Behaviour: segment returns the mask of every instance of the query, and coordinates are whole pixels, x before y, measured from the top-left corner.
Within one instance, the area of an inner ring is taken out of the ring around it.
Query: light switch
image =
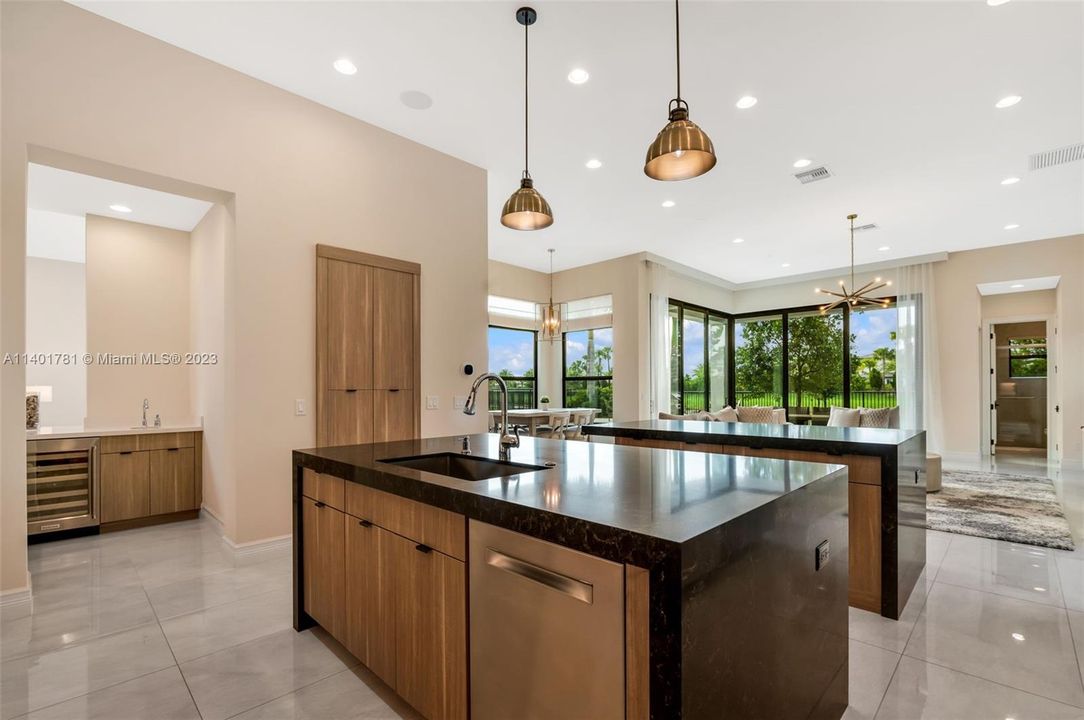
[[[305,416],[306,414],[305,402],[304,399],[295,399],[295,416]]]
[[[466,401],[467,399],[465,395],[455,395],[453,399],[453,404],[455,409],[463,409],[466,405]]]
[[[430,410],[434,410],[439,409],[439,395],[426,395],[426,408]]]

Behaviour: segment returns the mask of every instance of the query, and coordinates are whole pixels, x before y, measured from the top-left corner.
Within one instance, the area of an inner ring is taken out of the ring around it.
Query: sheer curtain
[[[671,330],[669,315],[669,276],[666,268],[652,261],[646,261],[649,294],[650,388],[650,406],[651,418],[657,418],[659,412],[670,412],[670,364]]]
[[[939,453],[942,447],[942,417],[936,308],[933,266],[927,263],[903,267],[898,270],[897,307],[897,391],[900,408],[900,424],[902,428],[924,429],[927,433],[927,449]]]

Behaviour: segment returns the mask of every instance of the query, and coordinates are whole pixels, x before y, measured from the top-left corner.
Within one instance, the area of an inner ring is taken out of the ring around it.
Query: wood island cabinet
[[[420,436],[420,265],[318,244],[316,251],[316,330],[317,446],[330,446],[411,439]]]
[[[338,640],[367,667],[428,720],[464,720],[468,717],[467,598],[465,553],[466,517],[306,469],[302,479],[300,506],[303,590],[300,596],[305,613]],[[345,513],[328,504],[341,497]]]

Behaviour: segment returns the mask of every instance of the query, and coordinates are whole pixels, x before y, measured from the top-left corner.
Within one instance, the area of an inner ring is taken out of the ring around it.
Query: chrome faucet
[[[141,424],[143,428],[148,428],[147,412],[150,406],[148,398],[144,398],[142,408],[142,422]]]
[[[519,447],[520,441],[518,428],[514,429],[513,433],[509,433],[508,414],[508,394],[507,385],[504,379],[495,373],[485,373],[475,380],[468,395],[463,411],[467,415],[474,415],[478,389],[484,383],[488,385],[488,381],[496,381],[500,392],[500,421],[499,460],[508,462],[510,458],[510,448]]]

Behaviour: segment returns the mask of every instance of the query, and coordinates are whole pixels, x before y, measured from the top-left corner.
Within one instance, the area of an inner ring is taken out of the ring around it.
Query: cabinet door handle
[[[388,391],[394,393],[396,393],[400,391],[400,388],[389,388]]]
[[[133,453],[133,451],[121,451],[117,454],[124,455],[129,455]]]
[[[178,452],[180,448],[174,447],[170,448],[167,448],[167,451],[170,452]]]
[[[357,392],[357,388],[348,388],[344,391],[348,393],[353,393]]]
[[[315,501],[314,505],[318,508],[322,508],[325,507],[325,503],[321,501]]]
[[[359,520],[359,524],[361,527],[368,528],[372,527],[373,523],[371,521],[362,519],[363,520]]]
[[[430,553],[432,550],[432,548],[426,545],[422,544],[418,544],[415,549],[423,553]]]

